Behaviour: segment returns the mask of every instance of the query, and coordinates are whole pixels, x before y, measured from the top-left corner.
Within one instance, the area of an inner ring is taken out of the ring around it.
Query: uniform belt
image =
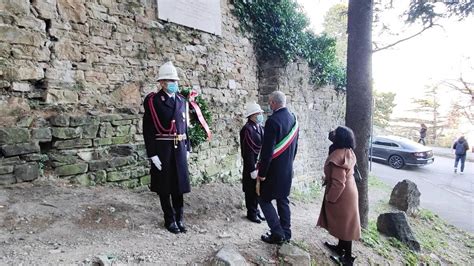
[[[178,141],[182,141],[187,139],[186,134],[179,134],[175,135],[167,134],[156,134],[156,140],[161,140]]]

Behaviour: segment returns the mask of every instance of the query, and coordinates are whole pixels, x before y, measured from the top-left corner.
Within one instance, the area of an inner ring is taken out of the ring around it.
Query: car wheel
[[[400,169],[404,166],[404,162],[403,158],[398,155],[393,155],[389,158],[388,162],[391,167],[396,169]]]

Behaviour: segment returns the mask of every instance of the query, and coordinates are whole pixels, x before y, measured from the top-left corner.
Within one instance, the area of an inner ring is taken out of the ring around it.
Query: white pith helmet
[[[178,76],[177,71],[172,62],[171,61],[169,61],[165,63],[159,68],[158,80],[179,80]]]
[[[254,102],[255,103],[249,103],[246,108],[246,110],[244,114],[245,117],[248,117],[256,113],[263,113],[263,111],[260,106],[260,105]]]

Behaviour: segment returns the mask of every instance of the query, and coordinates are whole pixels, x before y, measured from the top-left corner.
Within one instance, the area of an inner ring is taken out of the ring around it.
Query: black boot
[[[177,225],[181,233],[186,233],[187,231],[187,229],[184,223],[183,214],[183,208],[180,208],[175,210],[176,214],[176,217],[175,215]]]
[[[338,245],[330,244],[329,242],[325,242],[324,245],[330,250],[334,253],[338,255],[338,256],[342,256],[344,253],[343,249]]]
[[[173,222],[166,224],[165,222],[165,226],[168,231],[172,233],[176,234],[180,233],[180,230],[176,222],[173,221]]]
[[[339,265],[346,266],[351,266],[353,265],[356,258],[349,255],[350,256],[345,255],[341,256],[332,256],[331,254],[330,258]]]

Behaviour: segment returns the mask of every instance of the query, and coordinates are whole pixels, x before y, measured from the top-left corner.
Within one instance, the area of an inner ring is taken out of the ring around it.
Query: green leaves
[[[188,129],[188,134],[191,144],[193,148],[198,146],[207,140],[207,134],[206,132],[198,120],[196,112],[190,108],[189,114],[190,116],[190,121],[191,125]],[[207,123],[210,128],[211,126],[212,118],[208,106],[207,102],[199,95],[194,99],[200,108],[203,116]],[[181,94],[187,99],[189,94],[191,90],[190,88],[185,88],[181,90]]]
[[[251,1],[241,0],[234,0],[235,13],[239,19],[243,29],[251,34],[255,45],[258,59],[264,61],[269,58],[278,57],[284,64],[295,60],[300,57],[307,60],[312,71],[311,81],[318,85],[334,84],[337,89],[345,89],[345,69],[341,66],[336,57],[335,40],[324,35],[317,36],[309,30],[309,20],[303,12],[300,6],[293,0],[280,0],[276,1],[256,0]]]

